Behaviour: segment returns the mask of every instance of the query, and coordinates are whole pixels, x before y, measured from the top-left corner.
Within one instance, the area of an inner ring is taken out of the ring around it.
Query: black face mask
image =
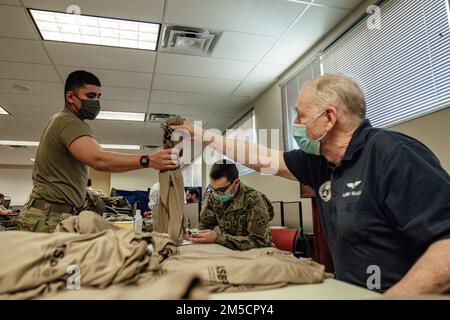
[[[94,120],[98,115],[101,109],[99,100],[89,99],[80,99],[77,95],[73,94],[81,101],[81,106],[78,112],[79,117],[83,120],[85,119],[90,120]]]

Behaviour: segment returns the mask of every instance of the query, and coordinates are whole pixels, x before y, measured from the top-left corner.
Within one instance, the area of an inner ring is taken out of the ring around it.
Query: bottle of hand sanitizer
[[[143,220],[143,218],[140,212],[140,210],[138,211],[136,211],[134,218],[134,230],[140,232],[142,232]]]

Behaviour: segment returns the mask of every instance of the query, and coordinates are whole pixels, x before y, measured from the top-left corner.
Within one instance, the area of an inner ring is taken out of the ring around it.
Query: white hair
[[[356,82],[349,78],[339,74],[326,74],[316,78],[309,83],[314,90],[313,95],[315,99],[315,106],[323,110],[326,105],[332,105],[342,112],[351,123],[353,119],[359,121],[365,118],[366,112],[366,104],[364,94],[361,88]]]

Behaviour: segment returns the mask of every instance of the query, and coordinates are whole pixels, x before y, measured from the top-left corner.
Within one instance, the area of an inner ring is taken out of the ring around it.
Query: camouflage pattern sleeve
[[[269,210],[266,203],[262,197],[258,197],[255,202],[250,214],[248,216],[248,229],[247,227],[248,235],[246,236],[235,236],[223,233],[219,233],[217,238],[216,243],[235,250],[248,250],[254,248],[269,247],[273,246],[269,225]]]
[[[218,223],[215,213],[210,208],[209,201],[207,200],[203,206],[200,213],[200,217],[199,224],[198,223],[197,229],[202,230],[213,230],[216,225],[217,227]]]

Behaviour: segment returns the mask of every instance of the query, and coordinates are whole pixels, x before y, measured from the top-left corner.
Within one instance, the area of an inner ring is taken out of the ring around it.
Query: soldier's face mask
[[[215,199],[221,202],[226,202],[232,199],[236,193],[237,189],[237,183],[238,179],[236,179],[228,186],[224,188],[217,189],[213,189],[213,195]]]
[[[80,100],[81,104],[81,105],[78,111],[79,117],[83,120],[85,119],[90,120],[94,120],[98,115],[101,109],[100,102],[99,100],[89,99],[83,99],[79,98],[74,92],[75,97]]]

